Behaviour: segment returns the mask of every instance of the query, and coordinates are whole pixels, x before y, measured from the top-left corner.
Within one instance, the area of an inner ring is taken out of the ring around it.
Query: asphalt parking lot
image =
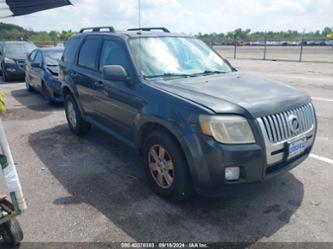
[[[92,130],[87,136],[79,138],[71,134],[67,126],[62,106],[49,107],[39,94],[26,92],[24,83],[13,82],[5,84],[0,81],[0,89],[6,92],[8,111],[4,119],[7,133],[29,208],[19,219],[25,234],[24,242],[76,242],[177,241],[232,242],[253,242],[260,241],[283,242],[333,242],[333,68],[333,64],[236,60],[231,63],[241,71],[283,81],[306,91],[313,97],[318,117],[319,127],[315,146],[310,157],[298,167],[285,175],[267,182],[248,187],[237,194],[218,199],[196,198],[190,202],[181,204],[169,203],[152,193],[145,180],[139,159],[135,156],[134,152],[110,136],[96,129]]]

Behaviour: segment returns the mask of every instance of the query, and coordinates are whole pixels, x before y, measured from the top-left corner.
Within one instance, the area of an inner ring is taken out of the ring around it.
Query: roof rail
[[[170,32],[167,28],[163,27],[145,27],[141,28],[131,28],[126,31],[149,31],[156,30],[160,30],[167,33],[171,33]]]
[[[110,32],[115,32],[115,31],[114,27],[110,26],[103,26],[99,27],[93,27],[83,28],[78,32],[80,33],[87,32],[85,31],[96,32],[102,32],[104,30],[108,30]]]

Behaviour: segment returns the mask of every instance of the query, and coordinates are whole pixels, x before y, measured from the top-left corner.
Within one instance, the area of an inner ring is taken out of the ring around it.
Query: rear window
[[[92,69],[96,69],[96,60],[100,42],[100,39],[96,38],[88,38],[84,43],[81,48],[79,56],[78,64],[81,66]]]
[[[77,38],[72,38],[67,42],[63,56],[63,61],[67,63],[73,63],[75,60],[76,53],[81,41],[81,39]]]

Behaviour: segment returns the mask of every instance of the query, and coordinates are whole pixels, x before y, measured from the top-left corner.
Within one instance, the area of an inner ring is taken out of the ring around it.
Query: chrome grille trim
[[[259,118],[263,122],[265,127],[264,131],[267,135],[271,143],[277,143],[297,136],[311,129],[314,124],[314,111],[311,103],[297,108],[280,113],[270,115]],[[300,127],[298,132],[294,133],[289,129],[288,120],[289,115],[294,115],[298,117]]]
[[[282,161],[284,157],[284,149],[286,143],[292,143],[297,141],[303,138],[307,138],[306,143],[306,147],[310,147],[313,143],[315,136],[315,129],[316,121],[314,109],[311,103],[293,109],[279,113],[274,114],[261,117],[256,119],[263,136],[265,144],[266,150],[266,159],[268,167]],[[290,129],[288,123],[288,117],[293,114],[297,116],[299,120],[300,125],[300,129],[297,133],[293,133]]]

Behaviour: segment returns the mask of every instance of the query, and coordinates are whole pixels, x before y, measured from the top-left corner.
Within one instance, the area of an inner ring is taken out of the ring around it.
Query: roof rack
[[[126,30],[129,31],[149,31],[156,30],[160,30],[167,33],[171,33],[170,32],[167,28],[163,27],[145,27],[141,28],[133,28]]]
[[[101,32],[107,30],[109,32],[115,32],[115,31],[114,27],[110,26],[102,26],[100,27],[93,27],[83,28],[78,32],[80,33],[87,32],[85,31],[96,32]]]

